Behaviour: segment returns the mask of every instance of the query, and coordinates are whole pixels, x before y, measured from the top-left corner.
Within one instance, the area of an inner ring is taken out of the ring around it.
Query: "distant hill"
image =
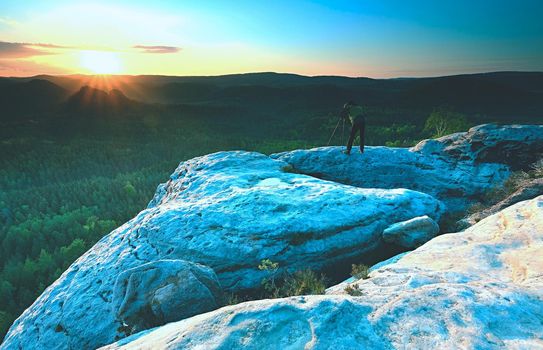
[[[63,88],[47,80],[37,79],[33,79],[26,81],[22,81],[5,78],[0,78],[0,105],[2,109],[0,116],[0,121],[13,121],[23,119],[38,119],[46,116],[53,112],[57,105],[68,96],[68,92]]]
[[[85,114],[95,115],[96,116],[114,114],[120,114],[132,111],[141,104],[127,97],[126,97],[122,91],[115,89],[108,92],[87,86],[84,86],[77,92],[69,97],[62,105],[62,112]]]
[[[543,94],[536,89],[541,87],[534,83],[535,79],[528,79],[525,85],[519,83],[519,77],[509,80],[507,76],[477,75],[461,75],[414,81],[413,86],[401,94],[400,104],[411,107],[426,107],[430,105],[446,105],[460,111],[485,113],[495,115],[502,115],[525,114],[534,115],[543,111]]]
[[[98,113],[119,113],[123,108],[129,110],[139,103],[171,106],[182,105],[187,108],[213,107],[243,109],[249,114],[260,113],[278,118],[289,118],[306,113],[323,115],[335,112],[346,100],[354,100],[367,106],[372,110],[387,110],[394,115],[393,120],[418,120],[435,108],[444,106],[469,115],[483,115],[487,121],[505,121],[520,118],[525,122],[543,122],[543,72],[504,72],[473,74],[427,78],[374,79],[331,76],[308,76],[266,72],[264,73],[236,74],[219,76],[115,76],[111,77],[78,75],[60,76],[42,76],[31,78],[2,79],[0,87],[5,103],[13,116],[21,115],[28,116],[29,112],[46,112],[68,95],[73,94],[63,106],[62,111]]]

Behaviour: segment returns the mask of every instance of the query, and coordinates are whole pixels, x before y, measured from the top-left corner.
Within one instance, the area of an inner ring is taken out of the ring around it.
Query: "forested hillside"
[[[125,77],[116,84],[95,84],[80,77],[41,77],[37,79],[0,79],[0,91],[3,111],[0,126],[0,336],[4,334],[15,318],[78,257],[104,235],[131,218],[146,206],[159,183],[164,182],[180,161],[216,151],[242,149],[267,153],[325,145],[338,121],[337,115],[342,104],[350,99],[364,103],[367,115],[367,143],[373,145],[409,146],[424,138],[467,129],[471,125],[487,122],[543,122],[542,75],[537,73],[530,75],[508,74],[471,77],[381,80],[334,77],[308,77],[270,74],[219,77]],[[344,143],[348,131],[340,123],[332,144]]]

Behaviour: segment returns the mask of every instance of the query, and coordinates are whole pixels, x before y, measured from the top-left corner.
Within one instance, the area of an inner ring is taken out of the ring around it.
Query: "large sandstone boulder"
[[[434,220],[427,216],[421,216],[405,221],[393,224],[384,230],[382,236],[384,241],[398,245],[407,248],[414,248],[428,241],[437,235],[439,231],[439,226]]]
[[[261,349],[266,348],[289,349],[405,349],[503,349],[543,349],[543,197],[519,203],[485,219],[463,232],[439,236],[415,250],[371,272],[369,279],[361,280],[331,288],[327,296],[307,296],[248,302],[224,308],[152,330],[140,333],[103,348],[108,350],[119,349]],[[348,290],[356,290],[358,297],[348,296]]]
[[[310,150],[298,150],[276,154],[271,156],[289,163],[295,171],[338,182],[365,188],[406,188],[430,194],[446,204],[449,212],[463,212],[472,204],[478,201],[481,195],[494,186],[499,186],[509,175],[512,170],[527,168],[543,154],[543,125],[509,125],[501,126],[488,124],[475,127],[466,132],[445,136],[439,139],[422,141],[414,148],[367,147],[364,155],[354,151],[350,156],[340,154],[341,147],[323,147]]]
[[[412,151],[460,160],[466,160],[478,163],[499,163],[508,165],[513,170],[526,170],[543,155],[543,125],[507,125],[485,124],[471,128],[468,132],[462,132],[444,136],[435,140],[431,139],[422,141],[414,147]]]
[[[1,349],[89,349],[108,344],[137,330],[207,311],[217,305],[211,269],[215,272],[222,287],[230,292],[260,288],[262,279],[268,276],[268,272],[259,270],[258,265],[264,258],[279,263],[278,273],[308,268],[316,270],[348,264],[353,260],[366,258],[383,248],[382,231],[392,224],[427,214],[438,221],[442,204],[430,195],[404,189],[365,189],[339,184],[285,171],[287,164],[258,153],[238,152],[221,152],[183,162],[173,173],[169,182],[160,186],[150,205],[133,219],[106,236],[79,259],[26,310],[9,330]],[[194,269],[179,262],[163,262],[183,260],[208,266]],[[149,320],[137,317],[143,313],[151,316]],[[190,295],[197,295],[196,301],[189,304]]]
[[[113,290],[112,305],[116,313],[117,319],[122,322],[130,333],[132,333],[215,309],[222,306],[223,298],[221,287],[213,270],[205,266],[181,260],[158,260],[126,270],[118,276]]]

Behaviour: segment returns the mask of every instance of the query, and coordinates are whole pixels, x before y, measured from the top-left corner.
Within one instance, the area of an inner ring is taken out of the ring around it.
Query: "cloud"
[[[141,45],[137,45],[132,47],[138,49],[142,50],[142,52],[146,53],[163,54],[172,53],[176,53],[180,51],[181,49],[180,47],[168,46],[152,46]]]
[[[57,49],[72,49],[75,47],[58,45],[46,43],[20,43],[26,46],[30,46],[46,48]]]
[[[47,49],[66,49],[70,47],[51,44],[39,43],[29,43],[7,42],[0,41],[0,58],[5,59],[11,59],[26,58],[36,56],[55,54],[53,53],[55,52],[47,51]]]

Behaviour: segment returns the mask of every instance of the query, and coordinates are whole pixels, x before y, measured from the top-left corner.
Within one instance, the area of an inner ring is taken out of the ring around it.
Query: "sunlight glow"
[[[121,60],[118,54],[114,52],[98,51],[87,51],[80,51],[80,63],[82,67],[88,69],[93,73],[100,74],[111,74],[120,73],[122,70]]]

